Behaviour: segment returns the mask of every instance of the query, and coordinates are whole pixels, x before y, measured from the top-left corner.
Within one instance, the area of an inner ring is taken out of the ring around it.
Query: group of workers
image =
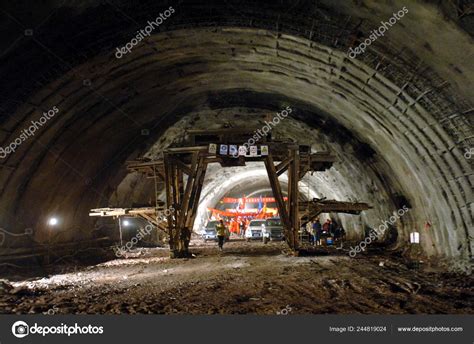
[[[321,241],[324,237],[325,239],[329,238],[333,239],[330,242],[343,240],[345,236],[345,231],[342,226],[337,223],[336,221],[328,218],[322,225],[319,218],[316,218],[311,225],[311,229],[309,233],[309,242],[313,245],[321,245],[322,243]],[[303,229],[306,230],[306,228]]]
[[[329,218],[322,224],[319,218],[317,218],[311,223],[311,228],[309,232],[309,243],[315,246],[322,244],[322,238],[326,239],[327,244],[328,243],[327,239],[331,237],[331,244],[337,241],[342,241],[345,237],[345,232],[344,228],[335,221]],[[222,251],[225,240],[227,229],[225,224],[222,218],[216,226],[216,229],[218,241],[218,248]],[[243,225],[241,228],[243,233],[245,228]],[[306,227],[302,227],[303,231],[307,231]]]
[[[243,237],[245,230],[250,222],[250,219],[246,218],[237,219],[231,219],[228,224],[229,226],[229,232],[234,233]]]

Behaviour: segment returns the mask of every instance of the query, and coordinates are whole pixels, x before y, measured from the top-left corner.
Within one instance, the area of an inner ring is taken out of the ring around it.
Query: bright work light
[[[51,226],[54,226],[58,224],[58,219],[54,217],[53,217],[48,220],[48,224]]]

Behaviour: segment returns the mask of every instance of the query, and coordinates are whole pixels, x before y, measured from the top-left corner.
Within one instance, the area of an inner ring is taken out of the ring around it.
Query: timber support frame
[[[284,228],[286,241],[290,248],[295,251],[298,249],[298,240],[297,242],[299,226],[298,201],[299,191],[298,187],[299,175],[299,146],[288,146],[288,158],[286,159],[277,166],[275,166],[273,158],[270,153],[264,160],[265,165],[274,197],[276,201],[279,212]],[[281,185],[278,177],[286,171],[288,172],[288,203],[284,202],[284,197]]]
[[[169,151],[165,152],[163,161],[164,166],[166,197],[166,202],[169,210],[167,218],[170,250],[172,258],[184,258],[190,255],[188,248],[191,237],[192,229],[197,212],[197,208],[208,163],[205,156],[198,150],[194,150],[190,152],[177,152]],[[184,159],[190,160],[188,164]]]
[[[273,141],[270,133],[252,146],[244,145],[254,132],[247,129],[232,128],[232,129],[204,130],[190,130],[186,133],[187,139],[164,150],[162,158],[155,160],[139,160],[128,162],[128,170],[141,173],[150,178],[154,178],[156,188],[158,179],[163,181],[166,194],[166,205],[163,217],[163,207],[158,208],[158,190],[155,189],[156,205],[154,216],[146,214],[149,219],[156,218],[156,223],[165,228],[169,238],[170,254],[172,258],[184,258],[190,256],[189,245],[208,164],[218,163],[223,167],[245,166],[248,161],[264,163],[283,226],[287,245],[295,252],[299,250],[298,233],[301,222],[305,222],[320,210],[319,208],[300,216],[301,206],[298,183],[307,172],[324,171],[330,168],[336,158],[328,152],[311,153],[311,146],[298,144],[293,141]],[[286,202],[279,177],[287,172],[288,184],[288,197]],[[104,216],[99,208],[94,216]],[[336,206],[332,203],[328,209]]]

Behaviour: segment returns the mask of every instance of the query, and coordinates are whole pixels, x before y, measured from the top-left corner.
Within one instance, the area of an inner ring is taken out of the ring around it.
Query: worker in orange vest
[[[223,245],[224,243],[227,230],[223,220],[220,220],[219,224],[217,224],[216,229],[218,240],[218,246],[221,251],[223,250]]]

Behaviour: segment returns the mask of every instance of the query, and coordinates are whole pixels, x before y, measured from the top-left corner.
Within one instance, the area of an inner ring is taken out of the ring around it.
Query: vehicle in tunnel
[[[217,241],[217,233],[215,225],[214,228],[204,228],[202,235],[202,238],[205,242],[210,240],[215,241]]]
[[[268,241],[279,241],[284,240],[283,225],[280,218],[278,217],[273,217],[275,218],[270,218],[266,219],[264,224],[262,226],[262,239],[265,244]]]
[[[259,240],[263,238],[263,233],[266,222],[266,220],[264,219],[255,219],[250,221],[245,232],[245,237],[247,241],[255,240]]]
[[[219,222],[220,221],[214,220],[212,221],[208,221],[208,222],[201,232],[202,238],[206,241],[210,240],[217,241],[217,234],[216,227]]]

